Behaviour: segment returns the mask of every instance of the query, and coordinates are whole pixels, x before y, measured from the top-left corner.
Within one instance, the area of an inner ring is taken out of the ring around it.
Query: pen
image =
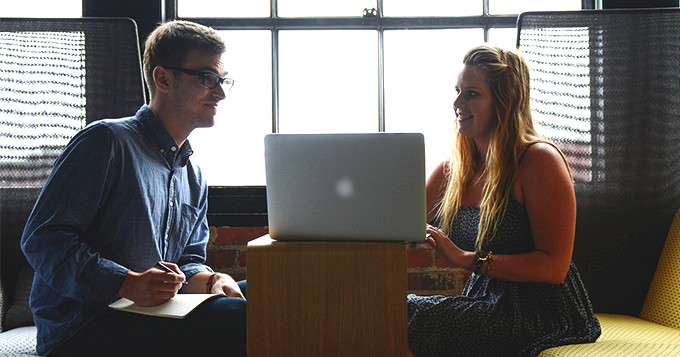
[[[165,265],[160,261],[159,261],[155,264],[163,270],[167,272],[173,273],[174,274],[178,274],[172,270],[167,266]],[[185,285],[189,283],[185,280],[181,283]]]

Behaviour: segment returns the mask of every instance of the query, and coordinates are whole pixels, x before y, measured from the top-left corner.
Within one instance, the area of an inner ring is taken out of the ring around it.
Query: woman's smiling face
[[[494,111],[493,102],[494,98],[483,71],[477,67],[469,65],[465,65],[459,75],[455,88],[457,94],[453,104],[457,119],[457,129],[460,134],[474,140],[478,145],[482,144],[487,145],[496,122]]]

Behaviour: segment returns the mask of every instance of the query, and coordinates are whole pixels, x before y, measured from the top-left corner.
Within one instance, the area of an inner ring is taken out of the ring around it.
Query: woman
[[[453,265],[473,271],[460,296],[408,296],[409,320],[409,347],[414,356],[536,356],[542,349],[565,344],[593,342],[600,336],[600,327],[579,274],[571,261],[575,229],[576,205],[570,170],[563,155],[553,144],[539,138],[533,127],[529,103],[529,71],[523,58],[517,53],[489,47],[475,47],[465,55],[463,69],[458,77],[454,105],[457,119],[451,159],[440,164],[428,178],[427,185],[429,220],[437,222],[438,227],[428,226],[429,242],[444,259]]]

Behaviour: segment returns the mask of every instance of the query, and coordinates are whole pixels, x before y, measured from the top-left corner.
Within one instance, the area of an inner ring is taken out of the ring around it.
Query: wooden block
[[[268,235],[249,242],[247,249],[248,298],[247,315],[247,347],[249,357],[271,356],[405,356],[407,351],[406,260],[406,245],[402,242],[286,242],[274,241]]]

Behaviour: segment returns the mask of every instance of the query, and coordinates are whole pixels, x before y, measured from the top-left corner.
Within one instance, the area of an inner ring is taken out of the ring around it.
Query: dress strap
[[[529,143],[525,149],[520,156],[519,161],[520,164],[522,160],[525,155],[530,147],[535,144],[541,142],[539,141],[535,141],[530,143]]]
[[[537,143],[545,143],[551,146],[556,149],[562,158],[569,172],[569,174],[573,182],[573,175],[572,175],[570,167],[566,158],[560,149],[553,143],[549,141],[536,141],[529,143],[523,152],[520,156],[519,161],[520,164],[521,162],[529,148],[533,145]]]

